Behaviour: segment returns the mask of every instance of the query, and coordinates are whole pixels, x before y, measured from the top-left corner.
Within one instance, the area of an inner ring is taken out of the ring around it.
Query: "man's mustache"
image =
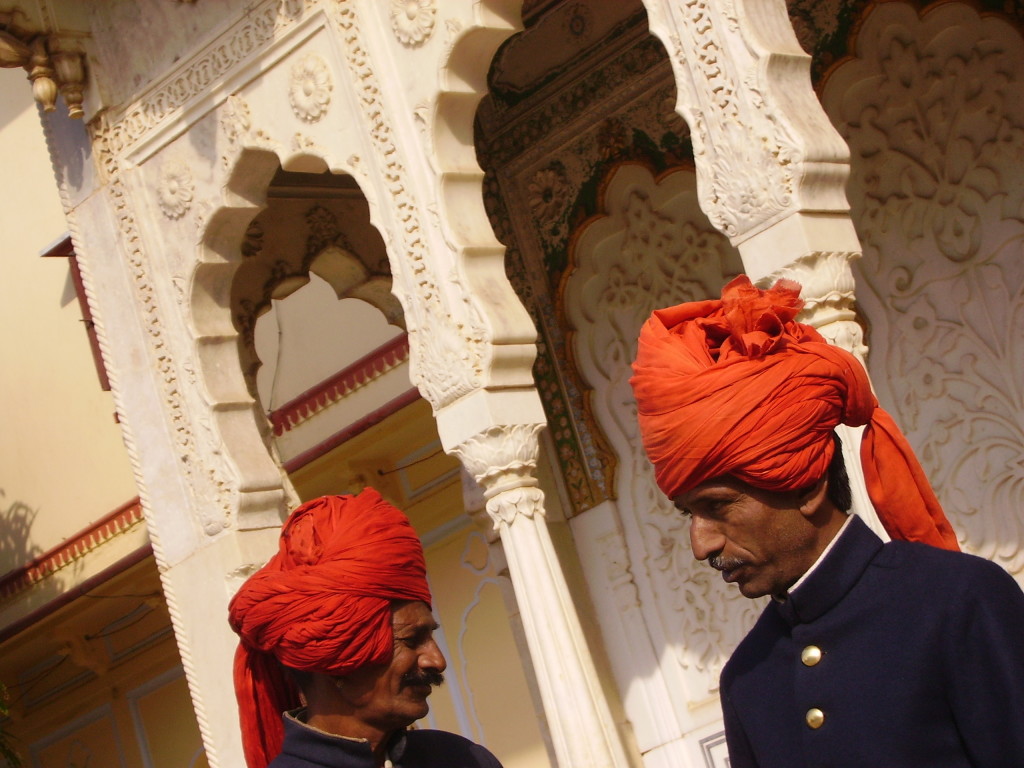
[[[417,672],[410,672],[403,676],[402,681],[403,687],[410,686],[438,686],[442,685],[444,681],[444,677],[442,673],[433,669],[430,669]]]
[[[715,555],[707,559],[712,568],[721,571],[731,571],[745,564],[743,560],[734,557],[728,558],[719,555]]]

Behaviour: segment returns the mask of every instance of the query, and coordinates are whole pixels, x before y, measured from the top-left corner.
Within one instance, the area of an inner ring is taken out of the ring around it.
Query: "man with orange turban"
[[[805,766],[913,768],[1024,767],[1024,593],[998,565],[957,551],[957,540],[904,435],[877,403],[860,361],[794,319],[802,307],[798,284],[783,280],[762,291],[742,275],[724,287],[721,300],[693,302],[655,312],[642,329],[632,381],[643,443],[660,488],[690,520],[690,539],[695,558],[706,560],[747,597],[772,596],[762,615],[723,669],[720,689],[731,768],[801,768]],[[892,542],[885,543],[850,511],[850,491],[835,426],[866,426],[860,455],[869,496]]]
[[[433,636],[435,629],[422,546],[406,517],[369,488],[356,496],[326,496],[303,504],[293,512],[282,530],[278,554],[244,583],[229,605],[230,624],[240,637],[234,671],[245,756],[249,768],[495,768],[501,765],[488,750],[455,734],[430,730],[406,730],[414,721],[426,715],[432,686],[441,684],[446,661]]]

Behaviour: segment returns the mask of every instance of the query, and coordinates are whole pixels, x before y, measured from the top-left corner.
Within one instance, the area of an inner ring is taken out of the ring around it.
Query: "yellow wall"
[[[11,720],[4,724],[24,765],[36,768],[67,768],[71,766],[106,766],[122,768],[206,768],[207,764],[165,604],[161,596],[156,567],[151,557],[29,628],[0,646],[0,679],[8,685]]]
[[[3,413],[0,435],[0,527],[0,575],[57,544],[137,495],[110,394],[101,391],[66,258],[40,258],[39,253],[66,233],[66,226],[40,122],[23,70],[0,70],[0,345],[0,407]]]

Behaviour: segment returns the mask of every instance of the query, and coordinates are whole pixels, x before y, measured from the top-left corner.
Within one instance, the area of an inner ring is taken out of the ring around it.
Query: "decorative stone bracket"
[[[58,94],[63,95],[70,118],[81,119],[84,113],[82,107],[85,78],[84,55],[78,50],[75,42],[62,35],[41,33],[21,28],[14,22],[14,13],[0,13],[0,66],[7,68],[22,67],[27,71],[35,100],[48,112],[55,111]]]

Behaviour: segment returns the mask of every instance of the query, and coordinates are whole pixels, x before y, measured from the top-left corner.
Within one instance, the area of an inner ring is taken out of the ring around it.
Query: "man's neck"
[[[385,731],[349,716],[335,713],[319,714],[311,712],[307,714],[306,722],[309,726],[325,733],[347,739],[367,742],[379,764],[383,764],[384,753],[394,731]]]

